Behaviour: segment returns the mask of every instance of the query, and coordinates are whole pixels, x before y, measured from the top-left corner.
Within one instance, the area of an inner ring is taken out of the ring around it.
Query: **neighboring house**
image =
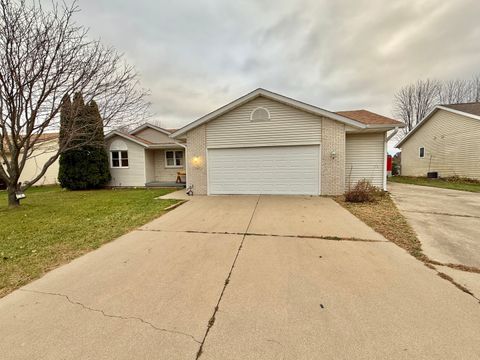
[[[41,135],[36,142],[34,150],[27,160],[20,177],[20,182],[31,181],[38,175],[47,161],[58,152],[58,133],[46,133]],[[45,173],[38,182],[34,184],[35,186],[57,184],[58,182],[58,178],[59,164],[57,159],[53,164],[49,166]]]
[[[112,179],[108,185],[118,187],[168,186],[176,183],[178,173],[185,173],[185,146],[170,138],[171,131],[148,123],[139,127],[128,133],[117,131],[113,131],[106,135],[106,148],[109,153],[110,165],[110,170]],[[181,176],[181,180],[185,181],[185,176]]]
[[[194,194],[279,194],[332,195],[340,194],[361,179],[367,179],[374,185],[386,189],[386,155],[387,131],[403,126],[403,123],[363,110],[334,113],[263,89],[258,89],[210,113],[174,132],[170,137],[186,146],[186,168],[187,184],[193,186]],[[127,135],[119,145],[126,149],[128,144],[135,144],[136,160],[129,155],[129,166],[138,166],[137,172],[132,172],[131,183],[124,180],[123,185],[141,185],[149,179],[146,174],[151,167],[160,173],[164,168],[152,166],[158,162],[149,160],[144,169],[143,161],[152,143],[145,143],[141,140],[133,141],[142,135],[136,132],[136,138],[129,140]]]
[[[438,106],[416,125],[395,147],[401,148],[401,174],[407,176],[427,176],[427,172],[437,172],[440,177],[455,176],[480,179],[480,102]]]

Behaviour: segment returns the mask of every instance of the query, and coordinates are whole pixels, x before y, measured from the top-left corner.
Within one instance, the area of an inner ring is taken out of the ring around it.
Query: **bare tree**
[[[408,85],[402,88],[395,94],[393,103],[394,107],[393,114],[405,123],[405,127],[403,129],[404,135],[411,131],[415,125],[423,119],[436,105],[443,104],[454,104],[468,102],[476,102],[480,101],[480,75],[476,75],[469,80],[460,80],[462,79],[444,81],[432,80],[418,80],[416,83]]]
[[[438,81],[428,79],[426,80],[420,80],[413,84],[405,86],[396,93],[394,97],[394,115],[400,119],[405,123],[404,134],[408,133],[415,125],[433,109],[437,102],[440,86]]]
[[[457,79],[455,80],[450,80],[442,82],[439,88],[439,96],[437,100],[439,104],[454,104],[459,103],[466,102],[470,101],[471,96],[470,95],[471,90],[470,86],[469,81]]]
[[[65,136],[57,151],[53,153],[34,178],[20,184],[19,180],[26,162],[38,146],[44,134],[59,127],[59,113],[63,98],[80,92],[87,102],[95,98],[99,106],[104,122],[104,126],[110,127],[131,122],[143,116],[149,105],[146,101],[147,92],[139,87],[138,76],[133,67],[125,63],[123,56],[112,48],[103,46],[98,40],[92,40],[88,38],[87,30],[73,21],[73,16],[79,10],[75,2],[71,5],[53,3],[53,8],[49,10],[44,9],[39,1],[34,3],[23,0],[0,0],[0,48],[2,52],[0,59],[0,177],[7,185],[9,206],[19,206],[15,192],[28,188],[42,178],[49,166],[55,162],[61,153],[69,149],[82,146],[93,140],[72,131]]]
[[[480,75],[475,75],[469,82],[469,92],[470,96],[469,100],[472,102],[480,102]]]

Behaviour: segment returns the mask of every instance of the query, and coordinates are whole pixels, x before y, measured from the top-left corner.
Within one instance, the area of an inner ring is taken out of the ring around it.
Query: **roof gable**
[[[144,139],[138,137],[134,135],[115,130],[108,133],[105,137],[106,141],[107,140],[115,136],[118,136],[122,138],[133,142],[144,147],[149,147],[147,146],[152,145],[152,143]]]
[[[166,134],[150,127],[145,127],[145,128],[141,130],[136,132],[134,136],[135,136],[148,141],[155,144],[162,143],[173,143],[174,140],[168,136],[171,134]]]
[[[171,132],[158,126],[152,124],[147,122],[148,123],[143,124],[129,132],[130,134],[135,135],[141,131],[148,128],[155,130],[168,136],[172,133]]]
[[[349,125],[361,129],[367,128],[368,126],[358,121],[324,109],[292,99],[282,95],[274,93],[264,89],[259,88],[235,100],[200,118],[188,124],[171,135],[174,138],[182,135],[196,127],[215,119],[220,116],[256,98],[261,96],[271,100],[276,101],[313,114],[316,115],[329,118]]]
[[[133,130],[129,132],[125,132],[116,130],[112,131],[105,136],[106,140],[114,136],[118,136],[142,146],[150,148],[155,148],[161,146],[178,144],[174,140],[170,138],[171,132],[167,130],[157,126],[149,123],[146,123],[139,126]],[[148,130],[151,132],[159,134],[158,139],[152,139],[152,136],[141,136],[141,132],[145,132]]]
[[[459,105],[468,105],[466,104],[454,104],[449,106],[442,105],[438,105],[428,114],[401,140],[394,147],[399,148],[410,138],[431,118],[440,110],[441,110],[464,116],[476,120],[480,120],[480,116],[466,112],[458,110],[456,109],[461,108]]]

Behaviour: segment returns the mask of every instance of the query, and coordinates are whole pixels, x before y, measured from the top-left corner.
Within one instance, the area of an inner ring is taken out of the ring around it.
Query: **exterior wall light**
[[[191,160],[191,164],[192,162],[193,167],[198,169],[201,168],[202,164],[202,158],[199,156],[194,156]]]
[[[331,155],[331,158],[334,159],[336,158],[336,152],[337,151],[333,150],[330,155]]]

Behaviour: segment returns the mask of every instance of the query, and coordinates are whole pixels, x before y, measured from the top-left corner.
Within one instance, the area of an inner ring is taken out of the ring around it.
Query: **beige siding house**
[[[58,138],[56,137],[51,140],[41,142],[26,162],[25,167],[19,181],[23,182],[34,179],[40,172],[46,162],[58,152]],[[35,183],[35,186],[58,184],[59,161],[57,160],[53,164],[49,166],[45,173],[37,183]]]
[[[480,179],[480,103],[471,103],[467,104],[459,104],[438,106],[426,117],[405,137],[396,146],[401,149],[401,174],[407,176],[426,176],[430,172],[437,172],[439,177],[455,176]]]
[[[363,110],[334,113],[263,89],[258,89],[218,109],[174,132],[170,137],[186,147],[186,166],[187,186],[191,186],[195,194],[273,194],[334,195],[339,194],[362,178],[386,190],[386,132],[404,125],[400,122]]]
[[[58,133],[46,133],[39,136],[38,140],[36,142],[35,147],[32,153],[26,161],[19,180],[22,183],[30,181],[37,177],[43,168],[44,164],[53,156],[58,152]],[[39,181],[34,184],[36,186],[58,184],[58,179],[59,163],[57,159],[46,171],[40,179]]]
[[[128,133],[113,131],[106,135],[106,146],[110,161],[110,171],[112,178],[108,185],[116,187],[172,186],[183,186],[185,179],[185,146],[169,137],[171,132],[151,124],[145,124]]]

